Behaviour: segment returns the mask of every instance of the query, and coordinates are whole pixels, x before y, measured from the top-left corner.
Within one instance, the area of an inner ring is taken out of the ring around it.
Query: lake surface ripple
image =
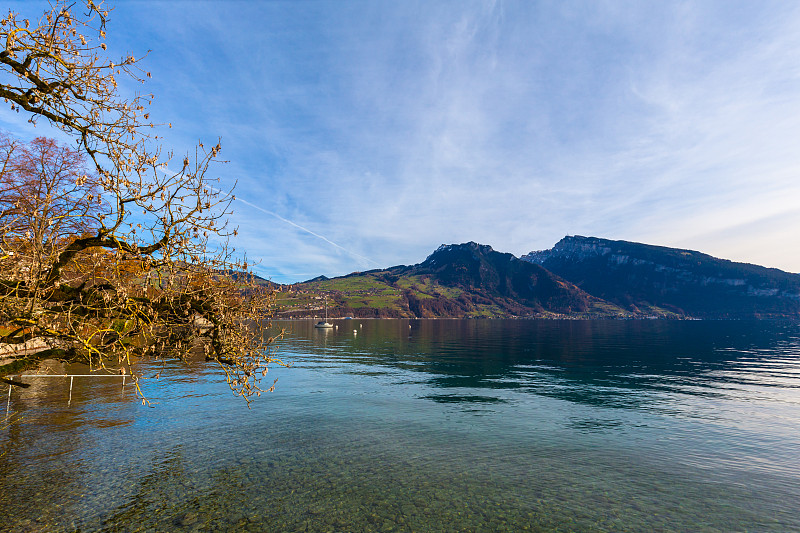
[[[261,396],[249,411],[243,400],[233,397],[212,366],[166,366],[160,379],[144,380],[143,389],[156,406],[144,408],[117,379],[75,379],[70,401],[68,380],[31,378],[32,388],[12,391],[7,416],[0,425],[0,530],[17,531],[447,531],[800,531],[800,325],[780,322],[662,321],[340,320],[335,330],[315,330],[310,321],[285,322],[290,331],[279,352],[293,367],[272,369],[266,378],[279,378],[274,393]],[[143,368],[152,377],[160,368]]]

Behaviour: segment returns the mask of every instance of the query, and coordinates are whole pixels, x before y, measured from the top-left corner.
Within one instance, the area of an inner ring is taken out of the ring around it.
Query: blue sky
[[[234,221],[240,231],[237,247],[260,262],[255,271],[280,283],[421,261],[440,244],[476,241],[516,255],[550,247],[565,235],[581,234],[699,250],[720,257],[800,272],[800,4],[793,2],[612,2],[326,1],[301,0],[244,2],[117,1],[107,28],[111,55],[149,53],[143,64],[153,77],[142,89],[155,94],[153,117],[173,124],[164,145],[183,155],[198,141],[213,142],[220,136],[228,164],[215,169],[224,184],[237,184]],[[0,126],[20,136],[36,135],[14,113],[1,109]],[[37,2],[11,3],[12,9],[38,17]]]

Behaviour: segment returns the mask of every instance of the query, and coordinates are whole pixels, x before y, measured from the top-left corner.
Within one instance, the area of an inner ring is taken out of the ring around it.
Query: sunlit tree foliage
[[[109,59],[104,41],[108,14],[103,5],[88,1],[69,4],[59,1],[36,22],[10,12],[0,23],[0,97],[13,110],[64,132],[75,140],[74,148],[43,137],[25,143],[4,134],[0,138],[0,324],[3,328],[0,343],[17,352],[17,361],[0,367],[0,376],[35,364],[48,356],[116,371],[131,371],[142,358],[188,360],[198,354],[218,363],[233,391],[247,399],[262,392],[258,384],[275,358],[271,350],[275,337],[265,333],[273,301],[271,290],[248,273],[248,264],[227,244],[237,231],[227,225],[233,196],[208,175],[210,167],[219,162],[220,142],[209,147],[199,144],[193,154],[179,159],[163,152],[148,110],[152,95],[123,96],[118,89],[119,78],[142,82],[150,75],[140,69],[140,60],[132,56]]]

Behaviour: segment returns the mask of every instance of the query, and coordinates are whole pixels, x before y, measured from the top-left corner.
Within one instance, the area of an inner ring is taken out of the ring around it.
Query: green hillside
[[[327,302],[329,317],[388,318],[457,318],[544,317],[583,317],[588,318],[630,316],[628,312],[615,305],[593,297],[536,265],[518,260],[510,254],[501,254],[486,246],[469,243],[441,248],[420,264],[352,274],[333,279],[317,279],[283,288],[278,300],[278,316],[289,318],[323,316]]]

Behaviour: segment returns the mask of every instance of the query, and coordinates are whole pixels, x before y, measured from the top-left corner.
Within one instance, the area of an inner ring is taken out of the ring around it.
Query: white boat
[[[325,319],[326,320],[317,322],[315,325],[316,328],[333,328],[333,324],[327,322],[327,296],[325,299]]]

